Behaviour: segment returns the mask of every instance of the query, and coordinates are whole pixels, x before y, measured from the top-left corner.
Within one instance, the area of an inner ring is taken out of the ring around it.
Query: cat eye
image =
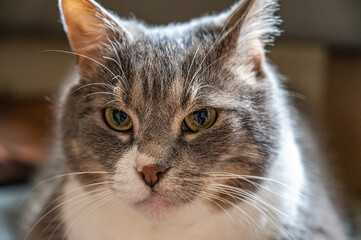
[[[216,119],[216,114],[217,116],[215,109],[209,108],[204,108],[206,109],[201,109],[193,112],[186,116],[184,120],[183,119],[182,129],[186,131],[197,132],[205,130],[211,127],[214,123]]]
[[[110,108],[106,108],[104,112],[104,118],[108,126],[114,130],[123,132],[131,129],[133,125],[132,119],[124,112],[120,110]]]

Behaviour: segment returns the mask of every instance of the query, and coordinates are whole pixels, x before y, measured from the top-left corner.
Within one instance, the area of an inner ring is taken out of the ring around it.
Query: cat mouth
[[[135,204],[137,208],[138,208],[143,211],[144,211],[153,218],[159,219],[171,211],[171,210],[176,206],[164,197],[157,193],[153,192],[152,191],[145,199],[140,201]]]

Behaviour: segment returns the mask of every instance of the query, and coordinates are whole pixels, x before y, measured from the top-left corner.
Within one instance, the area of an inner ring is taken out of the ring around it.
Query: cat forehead
[[[236,93],[242,85],[233,69],[234,64],[225,63],[214,49],[214,44],[217,39],[219,29],[213,31],[199,29],[196,23],[187,23],[189,24],[163,27],[137,27],[136,33],[131,41],[125,42],[120,39],[113,39],[102,57],[109,58],[105,65],[119,76],[114,81],[119,89],[118,93],[121,100],[127,99],[129,104],[134,108],[151,108],[161,105],[171,110],[174,106],[186,108],[209,106],[217,106],[223,103],[222,107],[227,107],[227,103],[232,102],[224,99],[232,93]],[[106,80],[112,76],[106,76]]]
[[[117,44],[118,48],[127,52],[128,50],[128,55],[134,59],[139,63],[147,63],[148,59],[161,60],[176,60],[179,65],[183,61],[191,61],[193,57],[198,58],[203,58],[207,53],[209,54],[214,46],[213,45],[217,40],[222,29],[222,27],[217,25],[205,28],[202,19],[192,20],[194,21],[178,24],[171,24],[163,26],[148,26],[140,22],[133,20],[120,20],[119,32],[123,30],[122,26],[129,30],[130,36],[125,41],[123,36],[119,34],[119,38],[107,39],[120,43]]]
[[[132,93],[149,100],[155,99],[164,100],[164,98],[170,97],[178,101],[193,93],[198,92],[211,91],[215,89],[209,89],[210,85],[217,85],[217,76],[222,71],[224,76],[231,74],[224,74],[225,70],[223,70],[213,62],[206,59],[205,50],[200,50],[201,47],[207,48],[199,41],[197,46],[185,48],[182,42],[170,37],[165,37],[154,39],[144,37],[124,47],[122,46],[114,48],[103,57],[110,59],[106,64],[108,68],[118,73],[118,84],[127,86],[117,86],[122,87],[124,91],[133,90]],[[116,42],[112,45],[116,46]]]
[[[135,20],[127,20],[118,18],[119,24],[119,31],[124,31],[123,26],[130,34],[130,38],[136,41],[139,40],[144,40],[149,43],[156,45],[160,43],[169,45],[169,43],[180,46],[182,48],[186,48],[202,40],[205,46],[208,41],[211,45],[223,31],[225,26],[221,21],[218,22],[216,16],[205,16],[205,17],[194,19],[188,22],[180,23],[171,23],[167,25],[154,25],[156,26],[147,25],[142,22]]]

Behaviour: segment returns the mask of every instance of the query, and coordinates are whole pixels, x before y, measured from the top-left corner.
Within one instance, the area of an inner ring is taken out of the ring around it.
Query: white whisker
[[[204,41],[203,39],[199,44],[194,55],[192,59],[191,64],[188,70],[188,72],[186,78],[186,83],[188,80],[189,74],[191,70],[192,66],[193,67],[195,60],[196,57],[201,46]]]
[[[72,230],[73,226],[87,215],[89,214],[96,209],[100,207],[111,200],[112,200],[112,198],[111,196],[113,192],[107,192],[102,195],[102,197],[106,197],[106,198],[94,205],[89,209],[81,214],[69,225],[64,233],[62,240],[64,240],[70,231]],[[93,199],[92,203],[95,200],[95,201],[99,199],[94,199]]]
[[[37,184],[32,187],[25,195],[21,200],[18,206],[17,205],[17,210],[29,197],[31,193],[44,184],[49,182],[50,181],[58,180],[65,177],[70,176],[82,175],[87,174],[111,174],[111,172],[103,171],[90,171],[86,172],[85,171],[81,172],[76,172],[61,174],[46,178],[41,181],[37,182]]]
[[[238,175],[233,173],[221,172],[210,172],[206,173],[209,174],[214,177],[218,177],[226,179],[239,179],[247,181],[251,183],[251,180],[248,179],[255,179],[260,180],[267,181],[271,182],[276,183],[284,187],[298,195],[303,196],[301,197],[307,198],[305,195],[298,191],[292,188],[292,187],[285,183],[281,182],[278,180],[270,178],[260,176],[246,175]],[[259,189],[261,188],[265,188],[263,185],[256,183],[253,182],[252,185],[253,185]]]
[[[214,194],[208,193],[204,193],[208,196],[212,198],[216,199],[233,207],[238,210],[243,214],[250,220],[260,229],[261,229],[260,227],[253,218],[240,207],[228,200]],[[249,220],[248,223],[249,224],[250,224]]]
[[[90,60],[100,65],[101,66],[114,76],[116,76],[110,69],[103,64],[96,60],[88,56],[81,54],[73,52],[62,50],[44,50],[39,52],[53,52],[64,53],[74,55],[80,56]]]
[[[244,194],[242,194],[238,193],[239,196],[235,196],[234,194],[230,194],[230,192],[229,191],[222,188],[220,188],[216,187],[215,189],[220,191],[226,194],[231,197],[241,201],[251,206],[261,213],[264,217],[265,216],[274,226],[279,227],[269,214],[269,209],[266,208],[262,205],[252,201],[256,200],[252,197],[247,196]],[[249,200],[246,200],[247,199]]]
[[[124,76],[125,80],[129,81],[127,80],[129,79],[127,79],[122,67],[121,61],[117,50],[113,43],[113,41],[111,41],[108,39],[114,52],[116,56],[118,61],[117,62],[123,76]],[[126,85],[128,88],[129,90],[129,86],[127,83]]]
[[[273,210],[286,217],[288,217],[288,215],[276,208],[272,206],[268,203],[260,198],[257,194],[250,191],[238,188],[235,187],[222,184],[212,184],[213,186],[217,186],[222,188],[226,188],[236,194],[239,194],[243,196],[247,196],[273,209]]]
[[[90,84],[86,84],[79,87],[70,93],[71,94],[72,94],[86,87],[93,86],[104,86],[110,89],[111,90],[112,90],[116,87],[109,84],[103,83],[88,83]]]
[[[89,194],[89,192],[87,192],[82,194],[71,198],[61,202],[51,209],[47,211],[34,223],[28,232],[25,238],[26,239],[27,239],[38,224],[50,214],[61,207],[65,204],[72,201],[80,198],[85,195]],[[83,186],[81,186],[67,193],[63,194],[54,200],[53,199],[52,203],[57,201],[64,197],[65,195],[80,189],[81,188],[85,187]],[[97,185],[104,185],[105,183],[105,182],[100,182],[100,183],[86,185],[85,188],[86,186]],[[104,191],[104,189],[96,189],[98,190],[94,190],[93,192]],[[106,182],[107,183],[109,183],[110,182]],[[108,191],[110,191],[109,189]]]
[[[105,56],[102,57],[105,59],[107,59],[112,61],[116,63],[120,69],[122,69],[120,64],[121,63],[112,58]],[[114,76],[113,79],[117,78],[117,77],[121,79],[124,87],[124,85],[127,86],[127,85],[125,81],[122,76],[118,75],[116,76]]]
[[[108,95],[113,96],[118,98],[120,96],[111,92],[95,92],[93,93],[87,94],[87,95],[82,97],[78,102],[78,103],[82,100],[91,96],[99,94],[100,95]]]
[[[62,204],[59,204],[50,210],[49,213],[54,211],[59,208],[66,203],[70,202],[73,204],[75,203],[72,201],[76,201],[75,205],[76,204],[81,202],[84,200],[89,199],[94,197],[94,195],[102,194],[102,193],[110,191],[111,190],[98,189],[94,189],[96,190],[86,192],[66,200],[66,202],[62,202]],[[39,235],[41,236],[52,223],[63,214],[60,211],[57,215],[52,218],[52,219],[42,231],[43,232]],[[75,191],[82,187],[80,187],[68,192],[63,194],[55,200],[51,202],[57,202],[61,198],[65,197],[65,195],[69,194]],[[88,196],[84,199],[80,198],[82,197],[89,194],[91,195],[89,196]],[[55,228],[52,233],[56,232],[57,228]]]
[[[236,224],[234,220],[230,214],[219,204],[210,198],[205,195],[208,194],[203,191],[203,193],[201,196],[200,194],[198,195],[212,202],[222,209],[231,220],[233,224]]]

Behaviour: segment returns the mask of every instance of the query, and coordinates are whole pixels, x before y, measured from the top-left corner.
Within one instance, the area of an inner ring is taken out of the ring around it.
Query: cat
[[[260,239],[264,240],[297,239],[346,239],[342,221],[328,196],[327,188],[322,181],[322,169],[317,169],[319,156],[302,146],[303,139],[297,134],[303,131],[287,101],[287,95],[276,72],[265,57],[265,46],[278,36],[280,19],[273,14],[279,7],[276,0],[242,0],[221,14],[207,16],[184,23],[165,26],[150,26],[134,19],[121,19],[106,10],[93,0],[59,0],[63,25],[76,61],[78,73],[65,87],[58,100],[55,140],[39,186],[40,192],[36,194],[29,216],[25,239],[109,240],[118,239],[218,239]]]

